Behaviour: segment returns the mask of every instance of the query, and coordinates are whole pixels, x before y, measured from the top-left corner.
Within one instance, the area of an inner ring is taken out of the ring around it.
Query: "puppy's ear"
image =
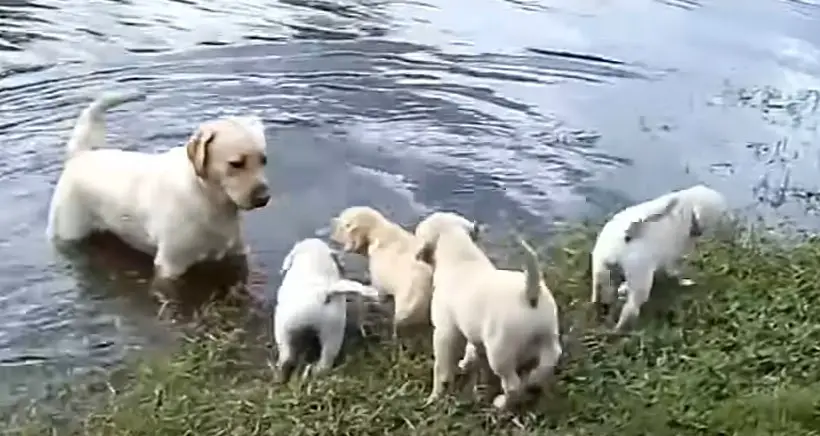
[[[473,222],[473,225],[469,235],[473,242],[477,242],[479,238],[485,231],[485,226],[482,224],[476,221],[477,222]]]
[[[204,179],[207,178],[207,170],[209,147],[215,138],[216,134],[214,130],[207,127],[200,126],[189,139],[186,145],[187,156],[193,166],[197,176]]]
[[[297,247],[293,247],[284,258],[282,265],[280,269],[280,275],[284,274],[289,270],[292,265],[293,259],[295,255],[295,252]]]
[[[702,236],[703,232],[702,227],[695,213],[692,211],[691,216],[689,234],[691,238],[696,238]]]
[[[370,241],[367,232],[361,227],[357,225],[353,225],[348,230],[348,240],[346,246],[346,251],[354,252],[362,255],[366,255],[370,244]]]
[[[416,260],[420,261],[429,265],[434,266],[434,247],[430,244],[423,244],[419,250],[416,255]]]

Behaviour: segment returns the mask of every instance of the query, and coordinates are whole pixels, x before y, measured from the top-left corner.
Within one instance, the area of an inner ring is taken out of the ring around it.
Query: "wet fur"
[[[203,123],[193,133],[186,144],[160,153],[146,153],[106,148],[105,111],[125,102],[145,99],[140,93],[104,94],[83,110],[77,119],[68,143],[64,168],[52,196],[48,218],[47,237],[55,243],[76,242],[98,231],[111,232],[133,248],[154,256],[155,278],[163,280],[177,278],[196,262],[207,259],[218,259],[226,255],[245,255],[246,249],[243,241],[239,211],[265,206],[269,198],[267,181],[264,172],[266,145],[262,121],[256,117],[228,117]]]

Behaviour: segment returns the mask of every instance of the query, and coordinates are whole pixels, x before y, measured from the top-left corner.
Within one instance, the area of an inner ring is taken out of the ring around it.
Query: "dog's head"
[[[468,235],[473,242],[477,242],[481,233],[483,233],[483,226],[477,222],[472,221],[454,212],[439,212],[433,213],[424,219],[416,226],[415,235],[421,243],[421,247],[416,257],[420,261],[433,265],[433,256],[439,237],[443,232],[452,230],[461,231]]]
[[[376,210],[370,207],[364,206],[353,206],[344,210],[336,217],[331,220],[331,240],[342,245],[344,251],[367,255],[373,236],[375,230],[380,226],[384,225],[386,218]]]
[[[238,209],[249,210],[265,206],[270,199],[269,187],[264,170],[267,162],[266,143],[262,121],[256,116],[236,117],[223,118],[206,122],[200,125],[187,142],[186,146],[188,157],[198,177],[213,186],[217,186]]]
[[[731,224],[734,220],[726,200],[722,194],[704,185],[697,185],[682,191],[683,197],[692,211],[690,235],[694,237],[701,236],[719,229],[724,225]]]

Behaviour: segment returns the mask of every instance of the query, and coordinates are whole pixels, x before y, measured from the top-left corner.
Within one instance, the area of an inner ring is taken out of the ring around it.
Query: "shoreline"
[[[144,355],[103,380],[94,396],[70,395],[89,409],[71,421],[56,422],[44,413],[19,414],[3,434],[17,435],[64,434],[118,435],[205,434],[375,434],[543,434],[548,431],[563,434],[681,435],[688,434],[818,434],[820,427],[820,372],[816,367],[820,328],[820,241],[812,238],[787,246],[752,232],[739,233],[726,241],[706,240],[689,260],[686,270],[697,284],[686,289],[660,277],[636,327],[624,337],[614,337],[595,321],[589,303],[588,255],[595,235],[587,230],[565,231],[541,256],[545,277],[558,303],[566,351],[551,389],[517,415],[497,413],[487,401],[476,401],[467,389],[432,408],[422,408],[430,384],[432,357],[426,334],[411,343],[411,351],[400,352],[390,338],[388,324],[378,326],[376,335],[346,344],[336,368],[329,375],[303,383],[296,377],[286,385],[275,385],[267,363],[269,339],[265,328],[248,330],[227,305],[208,313],[200,327],[186,335],[178,350],[169,355]],[[513,255],[498,266],[518,265]]]

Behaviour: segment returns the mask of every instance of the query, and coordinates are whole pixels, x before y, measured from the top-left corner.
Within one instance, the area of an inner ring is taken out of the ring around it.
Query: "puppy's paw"
[[[308,364],[304,369],[301,375],[301,379],[304,381],[309,379],[314,372],[314,365],[312,364]]]
[[[679,285],[685,287],[689,287],[694,285],[697,283],[693,280],[688,278],[680,278],[678,281]]]
[[[274,372],[274,383],[277,384],[283,384],[287,382],[288,381],[288,377],[282,369],[276,369]]]
[[[436,402],[437,402],[440,397],[440,394],[436,393],[431,393],[426,399],[424,403],[423,402],[423,407],[428,407],[432,405]]]
[[[493,403],[494,407],[499,410],[505,410],[509,407],[509,403],[507,395],[503,394],[499,394],[501,395],[498,395],[494,398]]]
[[[626,299],[628,292],[628,288],[626,284],[627,283],[623,283],[618,287],[617,292],[617,296],[619,300],[623,300]]]

